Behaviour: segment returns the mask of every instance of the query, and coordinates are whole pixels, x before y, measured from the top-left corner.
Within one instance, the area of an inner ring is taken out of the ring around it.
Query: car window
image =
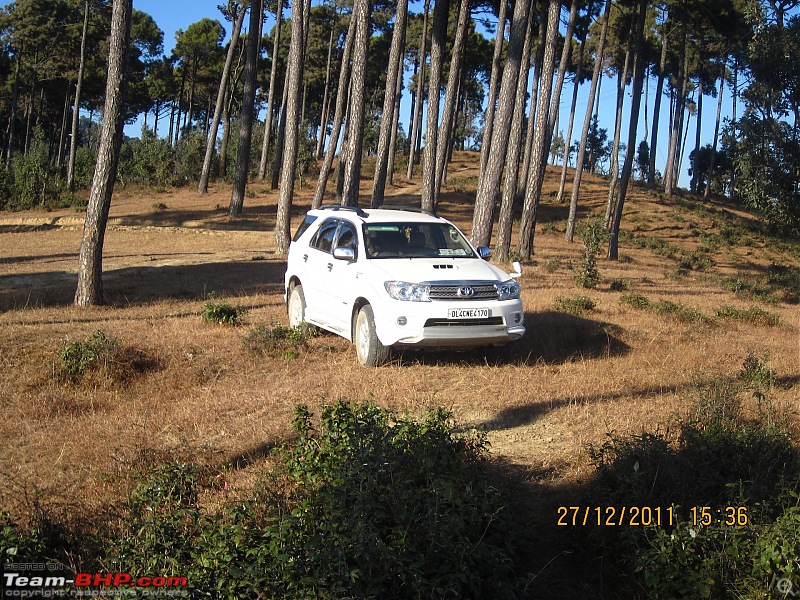
[[[475,254],[468,242],[454,225],[446,223],[411,223],[386,223],[366,224],[365,229],[365,240],[367,255],[371,258],[400,258],[449,257],[474,258]]]
[[[291,241],[297,241],[308,228],[316,221],[318,217],[313,215],[307,215],[303,221],[298,228],[293,237]]]
[[[351,248],[357,256],[357,235],[356,230],[353,224],[346,221],[342,221],[336,244],[337,247],[344,247]]]
[[[332,251],[333,241],[338,227],[339,221],[336,219],[330,219],[322,224],[311,242],[310,246],[318,249],[324,252],[330,253]]]

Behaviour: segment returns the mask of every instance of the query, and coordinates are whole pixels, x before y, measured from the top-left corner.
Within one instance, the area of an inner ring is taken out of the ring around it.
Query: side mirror
[[[514,267],[514,272],[510,273],[510,276],[515,279],[520,277],[522,274],[522,266],[520,262],[516,261],[512,263],[513,269]]]
[[[355,252],[353,248],[343,246],[339,246],[334,249],[333,253],[333,257],[338,260],[351,261],[355,261]]]
[[[482,246],[478,248],[478,252],[481,259],[485,260],[489,259],[491,255],[491,251],[490,248]]]

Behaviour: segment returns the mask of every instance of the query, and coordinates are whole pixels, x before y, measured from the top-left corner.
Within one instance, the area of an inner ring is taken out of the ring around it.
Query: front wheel
[[[293,328],[301,327],[305,325],[305,314],[306,304],[302,287],[299,283],[291,288],[287,306],[289,325]]]
[[[356,319],[355,333],[354,338],[358,361],[362,366],[379,366],[383,364],[387,361],[389,354],[389,348],[383,345],[377,337],[374,320],[374,314],[370,305],[365,305],[359,312]]]

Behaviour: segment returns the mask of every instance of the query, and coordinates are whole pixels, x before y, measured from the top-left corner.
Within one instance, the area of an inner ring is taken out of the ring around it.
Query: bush
[[[59,355],[61,374],[67,378],[74,380],[79,378],[92,369],[99,368],[103,362],[107,362],[116,343],[112,340],[101,330],[97,330],[84,340],[69,343],[65,343]]]
[[[581,267],[575,271],[574,278],[576,283],[581,287],[588,289],[593,289],[600,283],[601,277],[597,265],[597,255],[601,246],[608,238],[608,231],[605,229],[602,218],[594,218],[588,220],[582,224],[578,231],[584,245],[584,252],[583,261]]]
[[[796,489],[800,483],[800,454],[792,442],[786,422],[761,391],[770,378],[764,375],[765,364],[751,355],[736,380],[721,380],[702,389],[690,415],[671,430],[628,436],[611,435],[605,444],[589,449],[598,477],[592,504],[608,506],[650,506],[671,507],[673,518],[665,520],[658,526],[606,528],[599,534],[604,556],[622,573],[635,574],[638,591],[629,595],[653,598],[773,597],[776,580],[797,578],[800,519]],[[754,416],[746,410],[741,396],[750,389],[743,382],[755,387],[759,410]]]
[[[92,373],[114,382],[126,382],[144,372],[158,368],[159,361],[142,350],[128,346],[115,339],[108,337],[104,331],[98,330],[84,339],[69,343],[65,341],[53,368],[56,380],[75,383]]]
[[[754,325],[769,326],[777,326],[780,321],[778,315],[770,313],[758,307],[751,307],[748,309],[740,309],[728,306],[725,306],[715,311],[716,316],[723,319],[747,322]]]
[[[342,401],[324,408],[318,428],[306,407],[297,407],[293,423],[296,439],[281,452],[283,467],[258,485],[253,495],[207,512],[197,501],[206,476],[194,468],[179,462],[158,467],[141,480],[129,499],[124,531],[114,533],[108,562],[115,570],[185,577],[196,593],[218,597],[312,597],[327,598],[512,597],[518,590],[513,570],[513,529],[502,495],[486,474],[486,441],[480,436],[456,434],[445,410],[432,410],[422,422],[396,415],[369,403],[355,405]]]
[[[201,315],[204,322],[238,326],[240,322],[240,317],[247,313],[247,308],[238,305],[233,307],[229,302],[209,300],[204,305]]]
[[[270,327],[262,324],[251,329],[244,340],[245,347],[251,352],[267,356],[288,359],[296,358],[308,348],[308,340],[312,335],[308,327],[300,327],[292,328],[281,326]]]
[[[576,297],[568,298],[558,297],[555,302],[556,307],[559,311],[574,315],[578,315],[584,312],[593,310],[596,306],[595,301],[586,296],[574,296]]]

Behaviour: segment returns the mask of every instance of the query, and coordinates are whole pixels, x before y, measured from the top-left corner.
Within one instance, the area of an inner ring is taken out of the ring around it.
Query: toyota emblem
[[[457,294],[458,296],[468,298],[474,296],[475,290],[469,286],[459,287]]]

